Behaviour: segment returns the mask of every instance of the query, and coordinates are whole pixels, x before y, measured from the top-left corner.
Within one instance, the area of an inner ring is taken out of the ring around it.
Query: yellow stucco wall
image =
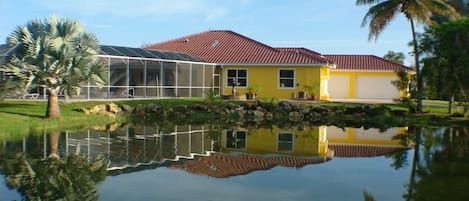
[[[381,72],[361,71],[337,71],[331,70],[330,73],[330,77],[337,76],[347,76],[348,78],[348,97],[346,98],[356,98],[356,80],[357,76],[376,76],[395,77],[397,80],[398,78],[395,72]],[[330,86],[334,85],[334,83],[329,82],[328,85]]]
[[[226,131],[222,134],[221,141],[222,151],[235,151],[252,153],[257,154],[270,154],[275,153],[287,155],[302,156],[325,156],[327,152],[327,141],[325,137],[325,127],[321,127],[305,128],[304,130],[292,129],[281,129],[275,126],[270,129],[261,128],[256,130],[242,130],[247,132],[245,145],[247,146],[243,149],[235,149],[226,147],[227,137]],[[278,151],[278,137],[279,133],[293,133],[293,151]]]
[[[320,85],[316,91],[317,96],[322,100],[328,100],[329,96],[328,96],[325,83],[328,78],[329,72],[329,67],[325,66],[223,66],[221,83],[222,85],[222,91],[223,95],[230,95],[232,91],[232,87],[227,86],[227,69],[247,69],[247,80],[248,86],[244,87],[237,87],[237,93],[240,95],[245,94],[249,85],[257,85],[260,90],[257,94],[257,98],[284,98],[288,99],[292,98],[292,93],[297,97],[299,91],[304,91],[305,84],[317,82]],[[287,89],[279,87],[279,69],[291,69],[295,70],[295,84],[294,88],[289,88]]]

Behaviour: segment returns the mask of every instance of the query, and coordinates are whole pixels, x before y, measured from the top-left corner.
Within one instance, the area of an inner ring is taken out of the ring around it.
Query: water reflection
[[[257,128],[221,127],[217,125],[185,125],[183,126],[145,126],[118,128],[111,131],[69,131],[57,133],[48,133],[19,140],[4,140],[0,147],[0,173],[4,175],[7,186],[20,192],[24,199],[44,199],[55,198],[50,196],[72,196],[66,199],[97,200],[96,185],[105,179],[107,175],[119,176],[132,172],[137,172],[164,167],[170,170],[177,170],[196,175],[202,175],[217,178],[226,178],[249,174],[255,171],[269,170],[275,167],[300,168],[310,165],[329,164],[331,160],[358,158],[362,159],[386,157],[392,161],[389,165],[395,169],[409,170],[409,178],[401,178],[409,182],[402,185],[403,192],[393,192],[406,200],[428,200],[431,196],[443,200],[469,200],[468,194],[465,189],[469,183],[467,171],[469,167],[469,128],[394,128],[381,132],[377,129],[349,128],[344,129],[326,126],[293,128],[281,128],[277,126],[266,128]],[[367,199],[383,200],[376,191],[362,188],[361,196]],[[411,147],[414,151],[408,152]]]
[[[215,177],[223,177],[244,174],[256,170],[265,170],[276,166],[299,167],[310,164],[323,163],[335,157],[366,157],[379,156],[408,148],[392,137],[406,130],[402,128],[390,129],[384,132],[380,132],[376,129],[350,128],[343,129],[325,126],[301,128],[290,128],[286,129],[273,126],[266,128],[223,128],[212,125],[186,125],[173,127],[145,126],[120,128],[110,131],[89,130],[85,131],[67,131],[59,133],[51,133],[35,137],[25,138],[21,141],[3,141],[4,154],[25,153],[33,158],[58,157],[69,154],[73,150],[79,150],[89,158],[103,156],[110,161],[108,168],[109,174],[117,174],[162,166],[171,166],[176,169],[182,169],[193,174],[203,174]],[[237,166],[237,171],[230,167]],[[227,167],[221,167],[222,163]]]

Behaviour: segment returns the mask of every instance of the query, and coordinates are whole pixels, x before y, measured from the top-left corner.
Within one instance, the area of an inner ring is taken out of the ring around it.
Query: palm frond
[[[368,24],[369,26],[369,34],[368,39],[371,40],[374,38],[376,40],[378,36],[381,32],[399,12],[400,6],[399,1],[386,1],[371,7],[365,15],[362,21],[362,27]]]

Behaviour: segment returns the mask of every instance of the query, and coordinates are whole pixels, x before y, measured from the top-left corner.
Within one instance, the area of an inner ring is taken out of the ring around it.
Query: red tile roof
[[[338,144],[329,144],[328,147],[329,149],[334,151],[334,157],[370,157],[381,156],[398,151],[403,151],[407,149],[409,149],[408,148],[401,146],[382,146],[360,145]]]
[[[276,157],[265,157],[247,154],[232,156],[219,153],[216,153],[209,156],[188,161],[182,164],[171,165],[169,168],[176,169],[181,169],[189,173],[197,175],[204,175],[219,178],[223,178],[231,176],[242,175],[247,174],[256,170],[267,170],[276,166],[293,167],[298,168],[310,164],[324,163],[330,159],[321,158],[321,157],[311,159],[307,158],[282,156]]]
[[[203,32],[149,45],[143,46],[143,48],[160,50],[184,52],[203,59],[208,62],[223,64],[298,64],[327,65],[331,63],[328,59],[315,54],[308,54],[303,51],[291,51],[281,48],[274,48],[234,32],[226,30],[211,30]]]
[[[408,71],[414,71],[414,69],[382,58],[372,55],[323,55],[328,59],[332,60],[336,65],[336,70],[352,70],[375,71],[394,71],[400,69]]]

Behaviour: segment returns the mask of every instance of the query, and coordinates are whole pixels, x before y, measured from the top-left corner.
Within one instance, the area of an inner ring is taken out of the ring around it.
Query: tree
[[[440,24],[436,24],[429,30],[434,37],[436,42],[435,47],[435,55],[436,55],[445,59],[447,65],[445,66],[448,72],[448,78],[452,79],[453,86],[449,89],[450,94],[453,95],[458,92],[466,102],[469,101],[469,96],[468,92],[469,88],[469,82],[467,78],[469,74],[469,19],[464,17],[458,20],[451,20]]]
[[[417,84],[417,112],[422,112],[422,92],[423,88],[422,79],[420,75],[420,68],[418,46],[416,38],[415,26],[415,22],[420,22],[430,24],[430,18],[434,13],[449,16],[455,16],[457,15],[453,7],[443,0],[357,0],[356,5],[372,5],[371,7],[365,15],[362,22],[362,26],[365,26],[369,21],[369,40],[375,39],[376,40],[378,36],[390,22],[398,13],[402,13],[410,23],[414,53],[414,60],[416,68]]]
[[[71,90],[79,88],[80,84],[90,81],[94,81],[98,86],[104,83],[102,76],[105,71],[104,66],[98,61],[96,56],[99,50],[98,39],[92,34],[84,31],[84,27],[74,20],[52,16],[42,21],[37,19],[32,20],[23,26],[19,26],[8,36],[8,44],[12,49],[9,54],[6,63],[0,68],[0,72],[5,76],[17,79],[22,87],[23,91],[26,91],[33,87],[38,86],[44,87],[47,91],[48,95],[48,104],[46,112],[46,118],[54,118],[60,116],[60,110],[58,100],[58,93],[70,94]]]
[[[383,57],[383,58],[400,64],[404,64],[405,57],[404,53],[400,52],[388,51]]]

